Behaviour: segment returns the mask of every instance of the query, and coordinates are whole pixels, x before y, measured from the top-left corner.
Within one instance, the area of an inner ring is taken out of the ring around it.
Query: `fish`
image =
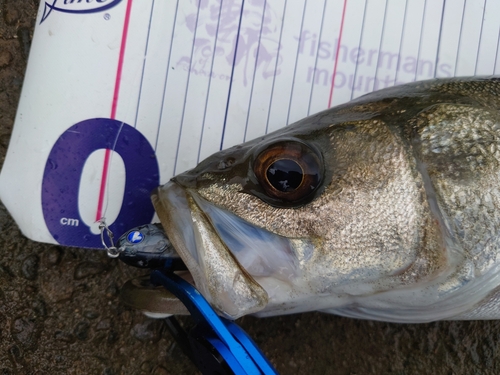
[[[183,277],[192,282],[220,315],[233,320],[248,314],[260,317],[318,311],[354,318],[406,323],[416,323],[443,320],[499,319],[500,313],[500,79],[495,77],[437,79],[410,83],[380,90],[305,118],[274,132],[214,154],[190,170],[176,176],[153,192],[151,198],[167,237],[187,268]]]

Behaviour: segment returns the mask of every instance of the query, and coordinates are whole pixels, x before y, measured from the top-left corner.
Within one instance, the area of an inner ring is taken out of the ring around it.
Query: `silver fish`
[[[311,116],[275,132],[212,155],[193,169],[177,176],[151,194],[153,203],[168,237],[189,270],[187,276],[220,314],[233,319],[249,314],[268,316],[318,310],[350,317],[397,322],[424,322],[447,319],[500,319],[500,80],[496,78],[470,78],[423,81],[381,90]]]

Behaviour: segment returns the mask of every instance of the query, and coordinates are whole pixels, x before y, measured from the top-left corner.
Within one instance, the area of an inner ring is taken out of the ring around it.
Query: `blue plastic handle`
[[[202,295],[198,292],[196,288],[180,277],[171,272],[165,273],[157,270],[152,272],[151,279],[153,283],[160,284],[172,293],[184,304],[191,314],[196,323],[203,325],[210,329],[218,339],[209,338],[209,340],[224,358],[231,369],[236,374],[252,375],[254,374],[277,375],[277,372],[250,337],[238,326],[234,322],[218,316]],[[220,348],[220,343],[224,346]]]

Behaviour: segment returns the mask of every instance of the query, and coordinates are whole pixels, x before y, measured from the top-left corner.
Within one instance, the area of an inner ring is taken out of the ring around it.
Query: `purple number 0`
[[[79,247],[102,248],[100,236],[93,234],[81,218],[78,208],[78,197],[81,174],[86,161],[90,154],[99,149],[111,149],[120,155],[125,165],[126,177],[124,197],[118,217],[110,227],[116,237],[133,227],[150,222],[154,214],[154,209],[150,200],[150,191],[159,185],[159,169],[155,153],[148,141],[138,130],[117,120],[98,118],[80,122],[67,129],[56,141],[50,153],[45,167],[42,186],[42,208],[46,224],[51,234],[59,244]]]

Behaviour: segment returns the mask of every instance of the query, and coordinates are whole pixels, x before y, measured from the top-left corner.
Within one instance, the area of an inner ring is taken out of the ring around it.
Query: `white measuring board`
[[[327,0],[46,0],[41,2],[21,99],[9,148],[0,177],[0,197],[26,236],[36,241],[91,248],[102,248],[96,221],[104,216],[115,236],[154,219],[154,211],[149,199],[151,190],[215,152],[275,130],[309,115],[375,90],[412,81],[454,76],[495,75],[499,70],[500,0]]]

